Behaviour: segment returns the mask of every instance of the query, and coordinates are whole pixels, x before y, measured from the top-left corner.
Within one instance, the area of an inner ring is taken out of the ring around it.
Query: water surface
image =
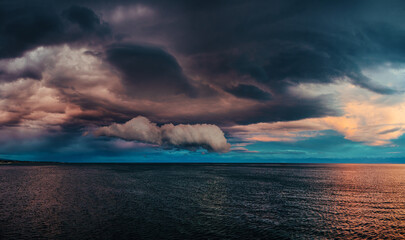
[[[359,165],[337,164],[298,165],[290,164],[283,165],[269,164],[250,165],[242,164],[195,164],[189,165],[173,164],[57,164],[0,165],[0,239],[242,239],[335,239],[378,238],[382,239],[405,238],[405,165]]]

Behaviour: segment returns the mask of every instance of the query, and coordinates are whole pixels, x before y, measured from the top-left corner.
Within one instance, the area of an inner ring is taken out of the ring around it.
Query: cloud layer
[[[123,124],[112,123],[112,125],[99,128],[93,133],[97,136],[117,137],[125,140],[142,142],[159,145],[163,147],[172,147],[186,149],[192,149],[190,150],[201,148],[207,149],[208,151],[224,153],[230,151],[230,146],[220,128],[214,125],[206,124],[193,124],[195,125],[183,124],[176,125],[170,124],[166,124],[160,127],[153,123],[143,116],[138,116]]]
[[[404,132],[405,49],[404,2],[395,0],[385,3],[381,1],[326,1],[310,0],[260,1],[210,1],[158,0],[78,1],[23,0],[0,2],[0,136],[0,143],[0,154],[15,152],[24,133],[34,133],[23,142],[34,145],[24,149],[54,149],[62,152],[79,142],[84,143],[79,147],[89,152],[105,150],[106,155],[119,152],[114,146],[125,146],[123,151],[133,145],[117,138],[146,143],[135,146],[158,145],[165,149],[181,148],[186,149],[204,148],[214,152],[226,152],[230,150],[222,129],[231,143],[289,143],[312,139],[331,132],[338,133],[346,140],[369,146],[393,147]],[[90,138],[81,134],[99,127],[98,133],[112,138]]]

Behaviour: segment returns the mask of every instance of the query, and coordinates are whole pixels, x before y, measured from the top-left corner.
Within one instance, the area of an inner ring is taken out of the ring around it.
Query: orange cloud
[[[339,98],[341,107],[344,114],[341,116],[305,119],[296,121],[268,123],[261,123],[244,126],[234,126],[227,129],[235,136],[250,141],[275,142],[285,142],[298,141],[317,136],[324,130],[333,130],[342,134],[344,138],[356,142],[360,142],[372,146],[380,146],[392,144],[391,140],[396,139],[405,133],[405,105],[404,96],[400,94],[392,96],[383,96],[354,86],[346,83],[326,86],[314,84],[307,84],[301,85],[294,89],[295,93],[305,95],[326,94],[333,90]]]

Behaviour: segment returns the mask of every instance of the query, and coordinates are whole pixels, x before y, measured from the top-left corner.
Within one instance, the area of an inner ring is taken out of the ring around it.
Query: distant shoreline
[[[47,163],[58,164],[61,162],[53,162],[37,161],[30,161],[16,160],[12,160],[0,159],[0,165],[15,164],[42,164]]]
[[[305,166],[316,165],[314,166],[321,165],[401,165],[405,164],[401,162],[342,162],[152,162],[90,162],[71,162],[49,161],[36,161],[16,160],[0,159],[0,166],[3,165],[47,165],[45,164],[54,165],[76,164],[83,165],[108,165],[112,164],[137,165],[246,165],[244,166],[253,165],[271,165],[275,166],[298,165]]]

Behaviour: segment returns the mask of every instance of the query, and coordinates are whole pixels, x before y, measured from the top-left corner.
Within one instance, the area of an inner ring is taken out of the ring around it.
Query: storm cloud
[[[263,100],[270,100],[271,98],[271,94],[262,90],[261,89],[256,87],[257,86],[243,84],[239,84],[239,85],[225,89],[228,92],[232,94],[237,97],[250,99]]]
[[[328,122],[327,127],[343,135],[347,139],[373,145],[390,144],[392,139],[399,137],[405,128],[397,115],[402,106],[405,87],[402,73],[405,68],[405,35],[404,18],[405,4],[401,1],[320,1],[316,0],[298,1],[293,0],[281,1],[189,1],[179,0],[169,1],[49,1],[1,1],[0,6],[0,130],[31,128],[40,129],[45,137],[50,130],[79,138],[82,133],[95,129],[98,135],[157,145],[165,149],[191,149],[203,148],[213,152],[229,152],[228,139],[239,138],[226,130],[245,125],[266,123],[273,124],[322,119]],[[360,106],[367,107],[368,112],[377,114],[366,118]],[[360,135],[370,137],[376,133],[381,136],[369,141]],[[369,132],[358,129],[371,129],[365,125],[381,126]]]
[[[174,94],[191,94],[192,87],[183,73],[182,69],[174,57],[158,47],[144,46],[132,44],[115,44],[108,46],[106,50],[107,60],[123,74],[123,79],[124,83],[128,88],[129,94],[135,97],[151,98],[157,98],[161,95]]]
[[[9,58],[20,57],[25,51],[33,49],[40,46],[48,46],[67,43],[76,43],[80,42],[85,43],[96,42],[106,38],[110,33],[110,29],[108,25],[100,20],[98,16],[90,9],[74,5],[64,10],[60,7],[51,2],[39,1],[17,1],[13,2],[9,1],[2,1],[0,5],[0,58]]]

